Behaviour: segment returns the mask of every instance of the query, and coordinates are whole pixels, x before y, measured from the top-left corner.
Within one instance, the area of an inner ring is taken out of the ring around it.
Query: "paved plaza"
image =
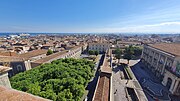
[[[125,68],[121,65],[114,65],[113,68],[112,82],[113,86],[113,101],[120,101],[120,98],[123,101],[136,100],[132,97],[133,93],[131,93],[127,94],[126,89],[126,88],[130,88],[134,89],[137,93],[137,95],[139,99],[139,100],[144,101],[146,101],[147,100],[143,92],[143,91],[135,77],[134,75],[132,79],[123,78],[122,80],[122,75],[124,75],[123,71],[124,69]],[[128,60],[121,59],[121,63],[126,63],[127,61]],[[128,96],[131,96],[131,98],[128,98]],[[115,61],[114,62],[115,64]]]
[[[120,82],[121,76],[120,77],[120,72],[119,71],[121,67],[119,67],[115,66],[113,70],[115,70],[113,72],[113,76],[111,77],[113,77],[112,81],[113,87],[113,91],[112,89],[114,96],[114,97],[113,101],[119,101],[120,98],[122,101],[128,101],[128,99],[126,97],[126,93],[124,89],[126,84],[127,80],[124,80]]]
[[[131,61],[130,62],[131,66],[132,66],[131,68],[134,73],[136,77],[140,83],[144,90],[146,95],[147,95],[149,101],[155,101],[155,99],[158,99],[164,101],[169,101],[171,100],[169,96],[169,92],[166,87],[163,86],[160,81],[158,81],[154,75],[144,67],[145,68],[142,68],[143,66],[140,62],[139,60],[133,60]]]
[[[147,78],[146,80],[145,77],[141,83],[143,86],[145,88],[152,92],[153,94],[159,96],[163,96],[162,91],[163,90],[162,87],[159,87],[163,85],[156,83],[152,81],[150,80],[152,79]]]

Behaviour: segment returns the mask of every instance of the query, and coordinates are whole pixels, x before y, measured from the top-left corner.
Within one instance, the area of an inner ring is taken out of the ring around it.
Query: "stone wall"
[[[25,66],[24,61],[20,62],[11,62],[10,68],[11,67],[13,69],[8,72],[9,77],[11,77],[18,73],[26,71],[26,67]]]
[[[4,86],[8,88],[11,88],[11,85],[8,77],[8,73],[7,72],[5,73],[0,74],[0,85]]]

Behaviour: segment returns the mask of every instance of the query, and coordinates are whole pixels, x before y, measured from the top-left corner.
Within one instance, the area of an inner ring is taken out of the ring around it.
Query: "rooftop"
[[[100,45],[98,44],[105,45],[109,45],[111,43],[105,42],[92,42],[94,43],[89,43],[89,45]]]
[[[7,72],[12,69],[10,67],[0,66],[0,74],[3,73]]]
[[[141,42],[135,41],[117,41],[118,44],[141,44]]]
[[[14,52],[9,52],[11,51],[7,52],[9,51],[3,51],[5,52],[0,52],[0,55],[3,56],[15,56],[18,55]]]
[[[109,101],[110,96],[109,91],[110,93],[110,78],[106,77],[107,76],[103,76],[99,78],[99,80],[95,94],[94,101]]]
[[[29,52],[18,55],[19,57],[27,59],[40,55],[48,53],[47,52],[47,50],[39,49],[37,50],[29,51]]]
[[[111,83],[110,81],[112,70],[110,66],[110,64],[109,57],[106,56],[107,54],[105,55],[103,63],[100,69],[101,73],[98,79],[97,85],[96,88],[94,95],[94,101],[110,101],[110,92],[111,86],[110,88]]]
[[[107,73],[111,74],[112,72],[112,70],[110,66],[110,62],[108,58],[108,57],[105,56],[103,63],[103,64],[100,69],[102,71],[100,72]]]
[[[51,60],[52,59],[53,59],[64,54],[68,52],[66,49],[65,51],[63,51],[51,54],[52,55],[47,56],[36,61],[33,62],[37,63],[45,63]]]
[[[55,53],[52,54],[43,58],[33,62],[36,63],[41,63],[39,64],[45,63],[49,61],[54,59],[55,58],[65,54],[68,53],[68,50],[64,50],[66,51],[63,51]],[[70,51],[74,50],[82,46],[80,45],[81,46],[76,46],[71,48]]]
[[[176,43],[159,43],[157,44],[147,44],[150,46],[157,49],[171,54],[176,56],[180,56],[180,44]]]
[[[11,62],[24,61],[23,58],[11,56],[0,56],[0,62]]]
[[[35,96],[31,94],[26,93],[21,91],[19,91],[12,89],[6,88],[2,86],[0,86],[0,100],[3,101],[50,101],[48,99],[40,98],[42,97]]]

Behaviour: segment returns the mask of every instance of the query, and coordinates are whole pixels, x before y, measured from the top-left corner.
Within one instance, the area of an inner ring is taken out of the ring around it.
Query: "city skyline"
[[[17,0],[12,1],[8,0],[2,0],[0,4],[1,7],[0,12],[0,32],[51,32],[55,33],[60,32],[65,32],[72,33],[70,32],[81,33],[115,33],[139,33],[137,32],[146,33],[176,33],[180,32],[180,1],[176,0],[153,0],[149,1],[139,0],[97,0],[99,1],[93,0],[79,0],[75,1],[69,0],[53,0],[55,1],[41,0],[36,1],[34,0],[31,1]]]

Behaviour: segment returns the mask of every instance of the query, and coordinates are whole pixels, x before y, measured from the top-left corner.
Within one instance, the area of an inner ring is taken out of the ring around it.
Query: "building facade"
[[[0,56],[0,65],[4,66],[9,67],[12,69],[8,71],[8,76],[10,77],[14,76],[14,75],[19,73],[22,72],[26,71],[27,70],[31,69],[30,61],[28,60],[23,59],[19,57],[5,56]]]
[[[130,46],[130,45],[135,46],[140,46],[141,44],[141,42],[133,41],[117,41],[116,47],[119,48],[124,48]]]
[[[141,58],[142,58],[142,61],[148,69],[149,69],[154,73],[156,77],[160,78],[161,81],[162,79],[162,84],[167,87],[172,94],[176,95],[180,95],[180,44],[168,44],[162,43],[160,44],[154,44],[144,45],[144,46]]]
[[[106,52],[107,50],[110,46],[110,44],[108,43],[89,43],[88,46],[88,50],[96,50],[100,52]]]

